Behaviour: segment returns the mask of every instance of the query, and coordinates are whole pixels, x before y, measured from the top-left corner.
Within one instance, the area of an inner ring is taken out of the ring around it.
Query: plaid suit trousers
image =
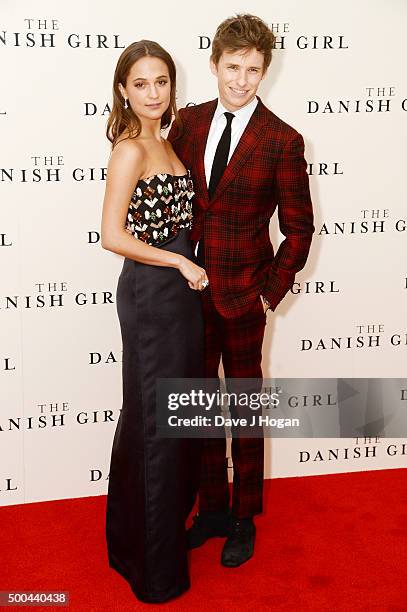
[[[260,296],[247,313],[235,318],[224,318],[215,307],[208,288],[202,294],[205,329],[205,376],[209,378],[217,378],[221,357],[226,378],[253,378],[262,379],[261,361],[262,355],[262,347],[266,318]],[[264,471],[264,437],[255,438],[232,437],[231,445],[233,466],[232,514],[236,518],[245,518],[262,512],[263,475]],[[199,512],[229,510],[229,490],[226,451],[226,437],[223,438],[208,438],[203,440],[199,496]]]

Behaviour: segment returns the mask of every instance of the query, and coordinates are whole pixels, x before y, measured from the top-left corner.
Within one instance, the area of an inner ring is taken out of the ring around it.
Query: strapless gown
[[[199,483],[200,439],[166,439],[156,435],[155,400],[156,378],[191,378],[203,376],[203,324],[199,292],[190,289],[186,280],[177,269],[143,264],[126,258],[118,281],[116,297],[123,345],[123,402],[112,445],[106,516],[106,533],[109,564],[127,580],[136,596],[146,602],[163,602],[184,592],[190,585],[188,567],[185,521],[193,507]],[[138,182],[130,203],[125,229],[137,238],[162,249],[179,253],[195,261],[189,235],[192,219],[193,184],[188,172],[185,176],[158,174]]]

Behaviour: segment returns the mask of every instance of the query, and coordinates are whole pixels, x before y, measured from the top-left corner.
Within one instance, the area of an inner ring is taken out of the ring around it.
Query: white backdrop
[[[210,73],[208,43],[219,22],[238,11],[255,13],[272,25],[278,39],[269,73],[259,92],[265,104],[304,135],[315,213],[316,231],[309,260],[292,291],[274,313],[269,313],[264,349],[264,375],[279,377],[404,377],[406,373],[407,229],[405,163],[407,92],[404,42],[407,8],[403,0],[343,0],[340,4],[322,0],[273,2],[263,0],[192,3],[186,1],[145,3],[75,0],[63,2],[2,0],[0,30],[1,85],[0,104],[1,149],[0,154],[0,254],[1,276],[0,307],[0,505],[101,494],[106,493],[111,444],[121,404],[121,342],[114,295],[123,259],[100,248],[99,235],[105,173],[110,147],[104,135],[114,69],[122,48],[141,37],[156,40],[172,53],[179,70],[178,106],[216,98],[216,81]],[[279,439],[267,444],[266,476],[279,477],[407,466],[407,440],[366,439]],[[274,244],[281,240],[274,220],[270,229]]]

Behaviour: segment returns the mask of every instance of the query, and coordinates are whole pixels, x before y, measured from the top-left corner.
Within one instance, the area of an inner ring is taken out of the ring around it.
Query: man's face
[[[210,65],[212,73],[217,76],[220,101],[227,110],[233,112],[247,105],[256,95],[257,90],[261,81],[265,75],[263,71],[264,65],[264,57],[262,53],[253,48],[248,50],[229,52],[225,51],[221,54],[217,67],[211,59]]]

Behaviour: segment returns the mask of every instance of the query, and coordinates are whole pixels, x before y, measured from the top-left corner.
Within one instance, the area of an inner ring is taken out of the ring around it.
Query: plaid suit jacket
[[[245,313],[262,294],[269,302],[273,311],[292,285],[296,274],[305,265],[314,229],[312,205],[302,136],[273,113],[258,98],[258,104],[232,156],[211,200],[209,200],[204,167],[204,155],[209,129],[217,104],[216,100],[179,110],[184,128],[180,132],[174,123],[168,137],[176,153],[192,174],[196,193],[193,205],[194,217],[191,238],[195,242],[205,235],[205,266],[210,282],[209,288],[215,305],[220,314],[227,318],[237,317]],[[270,240],[269,221],[277,208],[280,231],[285,237],[275,254]]]

